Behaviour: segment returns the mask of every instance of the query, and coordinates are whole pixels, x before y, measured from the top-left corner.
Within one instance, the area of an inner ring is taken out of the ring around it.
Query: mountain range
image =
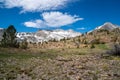
[[[51,30],[53,31],[47,30],[40,30],[34,33],[28,32],[30,33],[22,32],[17,34],[17,37],[19,41],[21,41],[25,39],[27,39],[27,42],[37,43],[36,42],[38,43],[39,42],[42,42],[40,43],[51,40],[61,41],[59,40],[66,38],[64,39],[71,38],[81,35],[81,33],[77,32],[74,31],[70,29],[71,30],[67,30],[57,29],[55,30]]]
[[[66,38],[64,39],[73,38],[81,35],[81,33],[73,31],[72,29],[67,30],[57,29],[55,30],[40,30],[36,32],[23,32],[17,33],[17,39],[20,43],[21,42],[25,39],[27,40],[27,42],[35,43],[39,43],[40,42],[41,43],[47,41],[53,40],[60,41],[60,40]],[[116,28],[120,28],[119,27],[118,25],[115,25],[109,22],[104,23],[103,25],[99,26],[93,30],[91,31],[90,32],[101,29],[110,30],[112,30]],[[0,41],[2,38],[2,34],[3,36],[4,29],[0,28]]]

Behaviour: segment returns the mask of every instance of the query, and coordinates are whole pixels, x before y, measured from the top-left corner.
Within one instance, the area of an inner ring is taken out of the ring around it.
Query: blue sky
[[[81,32],[83,33],[91,30],[98,26],[102,25],[103,24],[106,22],[110,22],[114,24],[120,25],[120,0],[0,0],[0,27],[2,28],[6,28],[11,24],[15,26],[18,32],[35,32],[40,29],[62,29],[66,30],[68,29],[72,29],[76,31]]]

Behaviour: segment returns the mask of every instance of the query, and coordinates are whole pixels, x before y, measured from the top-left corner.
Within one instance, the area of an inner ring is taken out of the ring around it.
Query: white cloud
[[[65,26],[66,25],[71,24],[79,20],[83,20],[83,18],[78,18],[76,15],[72,16],[66,13],[64,14],[60,12],[49,12],[51,13],[46,12],[42,14],[44,20],[48,26],[55,27]]]
[[[86,28],[82,27],[80,28],[76,28],[79,30],[84,30]]]
[[[43,21],[39,19],[38,19],[34,21],[29,21],[24,23],[24,25],[28,27],[39,28],[45,27],[45,25],[44,21]]]
[[[67,3],[71,1],[72,0],[4,0],[0,1],[2,2],[4,7],[9,8],[14,8],[15,7],[22,8],[22,12],[35,12],[38,11],[36,12],[42,11],[51,10],[55,10],[65,6]]]
[[[75,23],[76,22],[80,20],[83,20],[83,18],[79,18],[79,17],[75,15],[73,16],[66,13],[56,12],[45,12],[41,15],[43,19],[44,20],[38,19],[34,21],[29,21],[24,23],[25,26],[30,27],[39,28],[52,27],[56,27],[54,28],[64,26]]]

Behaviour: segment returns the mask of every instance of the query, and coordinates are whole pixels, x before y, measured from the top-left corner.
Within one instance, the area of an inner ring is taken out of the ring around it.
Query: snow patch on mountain
[[[53,40],[59,41],[64,38],[67,38],[65,39],[70,38],[71,38],[81,35],[81,33],[77,32],[74,31],[70,29],[71,30],[67,30],[58,29],[51,31],[46,30],[42,30],[35,32],[37,33],[33,33],[29,32],[31,33],[22,32],[17,34],[17,37],[19,41],[21,41],[25,39],[27,40],[27,42],[35,43],[39,43],[40,42],[41,43],[46,41]]]
[[[97,29],[95,30],[100,29],[112,30],[116,28],[118,28],[118,26],[113,24],[109,22],[107,22],[102,25],[96,28]]]

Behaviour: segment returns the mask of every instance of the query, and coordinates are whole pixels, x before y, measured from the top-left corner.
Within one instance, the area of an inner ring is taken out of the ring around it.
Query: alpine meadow
[[[120,0],[0,0],[0,80],[120,80],[120,9],[119,11],[120,4]]]

